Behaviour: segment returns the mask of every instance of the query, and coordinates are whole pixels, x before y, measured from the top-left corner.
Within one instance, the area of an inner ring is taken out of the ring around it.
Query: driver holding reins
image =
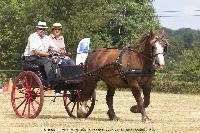
[[[50,37],[45,34],[45,30],[46,31],[48,27],[46,26],[46,22],[43,22],[39,21],[37,26],[35,27],[37,28],[36,32],[30,35],[28,39],[28,43],[25,50],[24,55],[24,57],[26,61],[35,61],[33,62],[42,66],[44,66],[44,68],[48,81],[50,82],[54,80],[54,73],[52,69],[52,63],[50,59],[48,58],[50,54],[48,52],[50,48],[55,48],[52,50],[58,51],[56,52],[62,51],[62,50],[56,47],[54,42],[50,39]]]

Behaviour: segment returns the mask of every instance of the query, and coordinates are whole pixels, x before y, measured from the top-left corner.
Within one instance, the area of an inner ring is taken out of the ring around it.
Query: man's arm
[[[34,55],[43,56],[47,57],[48,55],[49,57],[49,53],[41,51],[41,50],[36,49],[34,50],[33,51]]]
[[[32,51],[34,55],[41,56],[46,56],[44,57],[49,56],[49,53],[42,51],[38,49],[38,42],[36,40],[34,35],[30,35],[32,36],[29,36],[28,40],[30,44],[30,51]]]

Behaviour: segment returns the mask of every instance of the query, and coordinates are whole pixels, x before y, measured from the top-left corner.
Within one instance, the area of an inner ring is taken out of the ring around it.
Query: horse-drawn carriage
[[[12,90],[11,95],[11,100],[14,111],[16,115],[22,118],[35,118],[38,116],[42,109],[44,100],[44,97],[57,97],[50,95],[44,95],[45,93],[44,92],[49,90],[55,90],[55,92],[59,92],[62,91],[63,93],[62,97],[63,97],[65,109],[70,117],[79,117],[78,115],[78,111],[82,104],[80,100],[80,93],[82,90],[81,91],[80,87],[83,81],[80,75],[84,74],[83,65],[62,65],[58,63],[59,57],[60,56],[54,55],[51,59],[52,63],[52,67],[54,67],[54,73],[56,77],[54,81],[50,85],[47,81],[47,78],[43,66],[38,65],[31,61],[23,61],[23,72],[22,72],[18,75],[14,81]],[[91,113],[93,110],[95,103],[95,91],[89,100],[88,98],[87,105],[87,112],[84,117],[88,117]]]
[[[131,45],[122,49],[116,49],[100,48],[90,52],[84,65],[84,71],[82,66],[69,66],[55,65],[55,72],[57,79],[51,89],[58,90],[64,90],[64,105],[69,115],[73,117],[77,117],[79,106],[83,107],[87,110],[84,116],[85,117],[89,116],[94,107],[95,101],[95,90],[97,86],[97,82],[100,80],[104,81],[107,87],[106,102],[108,106],[108,115],[111,120],[119,120],[115,113],[113,105],[113,98],[116,88],[130,88],[137,103],[137,105],[133,105],[130,109],[131,112],[136,113],[141,113],[143,122],[151,121],[146,114],[145,108],[150,104],[150,98],[151,86],[156,66],[163,68],[165,64],[164,55],[167,49],[168,43],[164,35],[164,31],[157,35],[152,30],[149,33],[145,34],[137,41],[135,45]],[[15,80],[12,92],[12,104],[15,112],[18,116],[22,117],[35,118],[40,112],[42,108],[44,95],[44,90],[47,90],[45,79],[45,76],[39,66],[29,66],[27,71],[22,72]],[[141,91],[142,90],[144,98],[142,98]],[[16,102],[20,100],[19,104]],[[75,111],[75,104],[77,108]],[[72,108],[70,105],[72,102]]]

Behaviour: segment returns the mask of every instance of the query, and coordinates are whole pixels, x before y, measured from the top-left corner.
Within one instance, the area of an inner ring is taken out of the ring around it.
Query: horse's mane
[[[149,38],[149,33],[145,32],[147,33],[142,34],[142,36],[134,43],[123,48],[129,48],[133,49],[138,52],[142,52],[144,50],[146,41],[147,41],[148,36]],[[104,48],[98,48],[88,53],[90,53],[91,54],[96,52],[100,50],[101,51],[102,50],[107,51],[105,50],[116,49],[121,50],[121,48],[115,47],[110,47],[112,48],[106,47],[102,47]]]
[[[149,38],[149,33],[143,33],[145,34],[141,34],[143,35],[133,44],[129,46],[128,47],[132,48],[138,52],[142,52],[144,50],[145,46],[145,41],[146,43],[148,36]]]

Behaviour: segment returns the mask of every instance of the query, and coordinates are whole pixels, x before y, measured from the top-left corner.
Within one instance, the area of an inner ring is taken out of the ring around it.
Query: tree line
[[[4,69],[11,69],[13,70],[20,69],[21,65],[21,56],[27,44],[28,36],[36,30],[35,27],[39,21],[46,21],[48,26],[51,27],[52,23],[59,22],[64,26],[64,31],[63,36],[64,36],[67,49],[69,52],[74,53],[80,40],[86,37],[91,38],[91,50],[98,47],[122,47],[134,42],[141,34],[150,30],[151,29],[157,29],[159,26],[158,20],[153,16],[154,10],[151,1],[145,0],[117,0],[113,1],[109,0],[94,0],[96,1],[88,0],[20,0],[1,0],[0,3],[0,54],[1,52],[0,61],[1,59],[0,66],[1,70]],[[16,73],[1,73],[1,82],[4,77],[11,77],[11,75]],[[49,27],[48,34],[49,34],[51,30]]]
[[[20,69],[21,65],[21,56],[27,44],[28,36],[35,31],[35,27],[38,21],[46,21],[49,28],[47,34],[49,34],[51,30],[51,25],[56,22],[60,22],[64,28],[64,36],[68,52],[75,53],[78,44],[81,39],[87,37],[91,38],[91,50],[100,47],[121,48],[127,45],[133,44],[142,34],[152,30],[150,29],[157,30],[161,28],[158,20],[154,14],[154,9],[151,1],[147,0],[117,0],[113,1],[109,0],[83,0],[85,1],[79,0],[0,0],[0,54],[1,52],[0,61],[0,69],[11,69],[13,70]],[[153,89],[157,91],[172,92],[178,93],[187,92],[199,93],[200,83],[199,84],[200,66],[199,60],[200,58],[200,31],[186,28],[177,30],[173,30],[164,28],[170,45],[166,57],[166,69],[157,72],[153,86]],[[1,83],[6,79],[13,76],[16,73],[0,73]]]
[[[18,69],[20,62],[20,57],[24,50],[27,44],[27,39],[29,35],[35,31],[35,27],[38,21],[46,21],[49,27],[55,22],[60,22],[64,27],[64,36],[66,43],[68,51],[74,53],[76,50],[79,41],[83,38],[87,37],[91,38],[91,49],[98,47],[122,47],[126,45],[134,42],[142,33],[151,29],[155,29],[158,27],[158,23],[157,19],[153,17],[154,10],[151,2],[145,0],[139,1],[141,0],[117,0],[113,1],[107,0],[97,0],[93,1],[89,0],[41,0],[0,0],[0,27],[1,31],[0,36],[0,48],[1,52],[0,61],[1,59],[0,65],[1,69]],[[51,31],[50,27],[48,33]]]
[[[154,89],[157,91],[169,92],[178,93],[187,93],[200,94],[200,31],[198,30],[193,30],[189,28],[184,28],[177,30],[173,30],[165,28],[164,27],[169,44],[168,51],[165,56],[166,56],[166,67],[163,71],[159,71],[156,77],[156,79],[154,83]]]

